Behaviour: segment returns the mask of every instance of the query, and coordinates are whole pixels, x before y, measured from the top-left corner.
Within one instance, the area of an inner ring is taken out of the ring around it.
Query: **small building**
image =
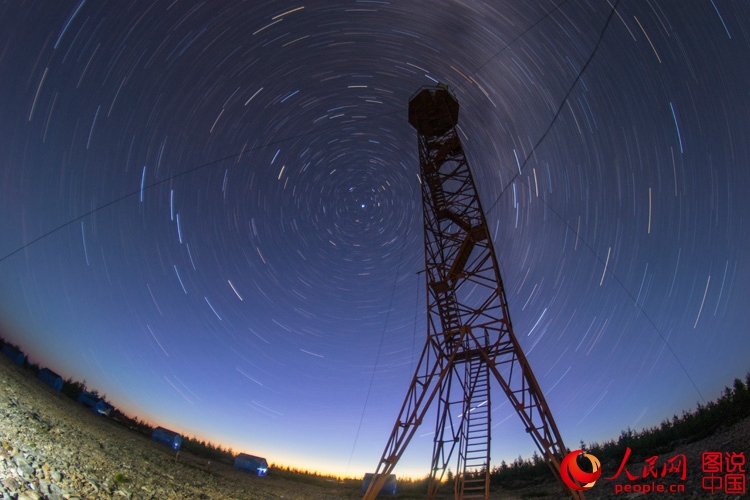
[[[24,353],[18,349],[14,347],[9,344],[3,344],[2,348],[2,352],[10,358],[11,358],[16,365],[23,367],[24,363],[26,357]]]
[[[265,458],[255,456],[243,453],[241,453],[235,457],[234,464],[234,469],[242,471],[256,474],[259,476],[265,476],[268,471],[268,464]]]
[[[397,492],[397,480],[395,474],[390,474],[384,485],[378,494],[378,496],[396,496]],[[363,480],[362,493],[364,494],[367,490],[371,482],[374,475],[373,473],[366,473]]]
[[[55,390],[55,391],[60,392],[63,385],[63,378],[53,371],[47,368],[44,368],[39,371],[38,377],[41,381]]]
[[[77,397],[77,402],[89,408],[94,412],[101,415],[109,416],[113,407],[100,397],[90,392],[84,391]]]
[[[158,427],[152,431],[151,439],[158,443],[169,447],[176,451],[180,450],[182,439],[181,435],[173,431],[160,427]]]

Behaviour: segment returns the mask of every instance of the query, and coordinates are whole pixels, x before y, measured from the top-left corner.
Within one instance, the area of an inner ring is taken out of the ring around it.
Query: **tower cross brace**
[[[409,101],[409,122],[417,130],[424,225],[427,316],[427,338],[406,396],[375,473],[364,496],[365,500],[374,499],[388,478],[432,404],[437,404],[437,417],[427,498],[433,500],[454,452],[459,456],[453,491],[457,500],[489,497],[490,472],[491,382],[496,381],[521,419],[524,426],[565,491],[576,499],[583,499],[582,493],[568,488],[560,479],[560,464],[567,451],[536,379],[513,331],[498,264],[476,188],[456,128],[459,107],[457,101],[444,85],[420,89]]]

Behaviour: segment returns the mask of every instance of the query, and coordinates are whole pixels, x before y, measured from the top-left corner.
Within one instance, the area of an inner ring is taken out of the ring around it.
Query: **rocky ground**
[[[272,474],[263,478],[235,471],[231,467],[206,461],[182,452],[178,455],[168,448],[152,442],[146,437],[94,413],[49,388],[34,378],[31,373],[12,364],[6,356],[0,355],[0,499],[36,500],[155,499],[234,499],[283,500],[358,498],[354,487],[335,484],[325,487],[276,477]]]
[[[6,356],[0,356],[0,499],[7,500],[185,499],[324,500],[361,498],[358,483],[309,484],[271,472],[264,479],[237,472],[222,464],[212,464],[183,452],[179,454],[88,410],[48,388],[25,371],[12,364]],[[710,494],[701,488],[701,455],[702,451],[743,452],[750,459],[750,419],[723,431],[706,440],[684,446],[660,458],[658,465],[679,453],[685,453],[687,460],[687,478],[684,482],[685,493],[653,493],[648,496],[679,498],[738,498],[738,495]],[[550,480],[512,491],[493,492],[492,498],[522,499],[527,498],[562,498],[559,488]],[[615,481],[600,481],[585,496],[593,499],[632,498],[643,493],[614,493]],[[641,474],[644,464],[628,463],[630,473]],[[617,469],[619,464],[602,464],[606,474]],[[418,498],[405,492],[400,498]],[[440,497],[451,498],[446,490]]]

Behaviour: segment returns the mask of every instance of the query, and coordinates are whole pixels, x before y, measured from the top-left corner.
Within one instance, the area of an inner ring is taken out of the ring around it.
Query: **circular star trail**
[[[5,3],[0,10],[0,234],[0,330],[41,365],[87,383],[128,414],[282,464],[356,476],[375,467],[402,402],[423,343],[425,330],[422,208],[416,137],[405,116],[409,98],[421,85],[449,84],[460,102],[459,131],[493,236],[516,331],[566,442],[608,440],[627,427],[647,427],[710,398],[748,370],[748,229],[750,77],[750,10],[742,3],[711,0],[686,4],[656,0],[611,4],[570,0],[557,3],[456,1],[174,2],[97,3],[80,0],[49,4]],[[531,454],[534,447],[499,390],[492,398],[493,461]],[[430,419],[416,435],[396,472],[419,477],[428,471],[433,427]]]

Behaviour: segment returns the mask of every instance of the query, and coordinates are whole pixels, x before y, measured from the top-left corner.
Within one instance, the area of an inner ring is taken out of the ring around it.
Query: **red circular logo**
[[[580,491],[590,489],[601,475],[601,466],[599,461],[596,457],[581,450],[576,450],[566,455],[561,464],[560,469],[561,478],[566,485],[572,489]],[[576,459],[580,454],[586,457],[592,465],[593,472],[589,473],[582,470],[577,464]]]

